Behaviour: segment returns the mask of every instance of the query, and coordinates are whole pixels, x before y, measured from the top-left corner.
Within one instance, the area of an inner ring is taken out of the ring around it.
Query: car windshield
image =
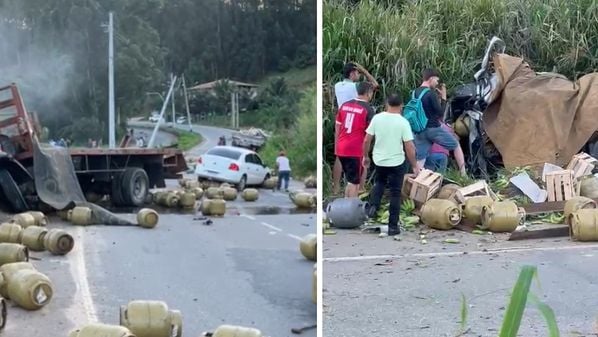
[[[234,150],[222,148],[214,148],[207,152],[208,155],[218,156],[227,158],[235,160],[239,159],[242,153]]]

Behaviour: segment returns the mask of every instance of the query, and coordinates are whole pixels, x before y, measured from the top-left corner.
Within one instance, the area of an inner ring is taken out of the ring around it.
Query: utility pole
[[[175,91],[172,95],[172,101],[171,99],[172,107],[172,126],[174,127],[176,122],[175,111]],[[174,77],[175,76],[172,72],[171,75],[171,79],[174,83],[175,82]]]
[[[153,131],[148,144],[146,148],[151,148],[153,147],[158,130],[167,107],[168,101],[171,98],[176,80],[176,76],[175,75],[172,81],[167,95],[163,103],[163,105],[161,109],[159,119]]]
[[[191,123],[191,119],[189,105],[187,90],[184,74],[183,73],[182,82],[184,93],[186,108],[188,123],[190,132],[194,132],[193,131]]]
[[[109,108],[109,148],[115,148],[115,109],[114,86],[114,50],[113,35],[114,31],[113,26],[113,14],[111,11],[109,14],[109,22],[108,26],[109,42],[108,60],[109,66]]]

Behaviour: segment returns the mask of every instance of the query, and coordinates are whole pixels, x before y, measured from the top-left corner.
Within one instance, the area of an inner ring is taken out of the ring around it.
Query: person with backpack
[[[334,91],[338,109],[346,102],[357,98],[358,94],[357,91],[357,87],[361,74],[365,77],[366,81],[372,84],[375,91],[379,86],[379,85],[375,78],[362,66],[353,62],[349,62],[344,65],[343,70],[343,80],[338,82],[334,86]],[[333,169],[333,194],[338,194],[340,191],[340,183],[343,169],[342,168],[342,164],[337,156]],[[365,171],[358,187],[362,190],[365,180]]]
[[[450,151],[456,150],[458,142],[452,134],[441,127],[440,121],[442,120],[447,97],[445,84],[439,85],[440,78],[438,72],[433,69],[425,69],[422,74],[423,80],[419,88],[412,91],[410,100],[404,109],[403,115],[409,123],[414,134],[414,141],[416,149],[417,164],[420,169],[423,167],[428,156],[431,146],[435,143]]]
[[[343,171],[347,180],[347,185],[345,189],[345,198],[358,197],[359,193],[359,188],[365,178],[362,160],[364,155],[362,151],[367,128],[369,123],[375,114],[374,110],[369,103],[373,96],[374,89],[373,85],[368,82],[360,82],[357,87],[358,97],[344,103],[340,108],[336,116],[335,129],[335,154],[341,163]]]
[[[374,115],[366,131],[366,136],[363,146],[364,159],[363,164],[366,168],[370,166],[369,152],[372,142],[374,142],[372,155],[375,168],[375,184],[370,196],[370,205],[367,211],[370,218],[374,217],[380,206],[385,187],[388,185],[391,193],[389,211],[388,236],[400,235],[399,218],[401,202],[401,192],[404,176],[407,171],[407,158],[413,169],[413,173],[417,175],[419,171],[416,162],[414,139],[409,123],[401,114],[403,103],[400,95],[392,95],[387,98],[386,111]]]

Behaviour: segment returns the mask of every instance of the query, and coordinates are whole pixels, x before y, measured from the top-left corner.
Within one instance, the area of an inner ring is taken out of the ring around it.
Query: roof
[[[218,80],[201,84],[188,88],[188,90],[210,90],[216,87],[219,83],[224,81],[227,82],[232,85],[239,87],[248,87],[252,88],[259,87],[258,85],[249,83],[236,81],[225,79],[221,79],[219,80]]]

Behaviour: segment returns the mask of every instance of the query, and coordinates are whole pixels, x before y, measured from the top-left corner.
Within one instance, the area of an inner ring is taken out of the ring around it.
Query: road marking
[[[338,257],[324,258],[323,261],[330,262],[343,262],[360,261],[382,259],[391,259],[417,257],[436,257],[449,256],[472,255],[482,255],[496,253],[511,253],[535,251],[551,251],[566,250],[589,249],[598,249],[598,245],[576,245],[574,246],[550,247],[522,247],[498,249],[483,251],[471,251],[467,252],[463,251],[453,252],[443,252],[421,253],[397,255],[374,255],[350,257]]]
[[[269,224],[265,222],[261,222],[262,225],[279,232],[282,232],[282,229],[279,228]]]
[[[287,234],[287,236],[288,236],[299,241],[300,241],[304,240],[300,237],[292,234]]]
[[[242,215],[242,216],[251,220],[256,220],[256,218],[252,216],[246,215]]]
[[[89,323],[94,323],[98,322],[98,319],[90,289],[89,284],[84,252],[84,235],[82,227],[77,227],[76,234],[78,241],[73,252],[74,264],[74,278],[77,285],[77,292],[81,297],[82,303]]]
[[[278,233],[279,232],[274,231],[270,231],[269,233],[270,235],[274,235]]]

